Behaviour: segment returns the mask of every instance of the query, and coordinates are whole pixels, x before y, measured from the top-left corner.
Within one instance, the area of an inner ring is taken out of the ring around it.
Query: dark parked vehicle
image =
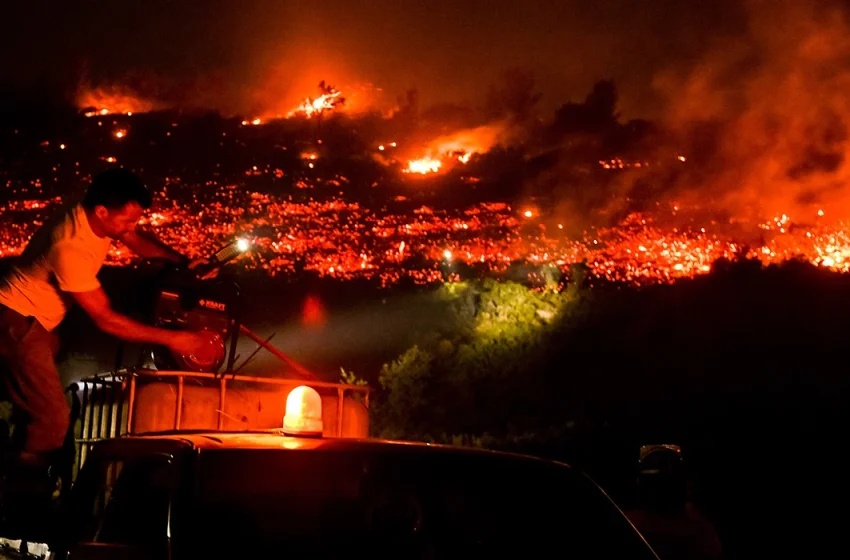
[[[306,553],[315,559],[338,554],[422,558],[501,556],[510,552],[528,555],[553,553],[571,558],[656,558],[652,551],[618,509],[594,483],[568,466],[523,456],[423,444],[365,440],[291,437],[277,433],[205,433],[164,433],[105,441],[95,446],[79,476],[64,513],[64,533],[51,548],[60,554],[67,550],[72,558],[225,558]]]

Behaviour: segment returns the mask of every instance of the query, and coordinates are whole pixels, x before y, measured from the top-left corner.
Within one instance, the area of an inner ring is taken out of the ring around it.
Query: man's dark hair
[[[103,206],[110,210],[122,209],[128,202],[136,202],[144,209],[150,208],[152,201],[151,195],[142,181],[132,172],[123,168],[113,168],[100,173],[92,181],[82,202],[83,206],[90,210],[99,205]]]

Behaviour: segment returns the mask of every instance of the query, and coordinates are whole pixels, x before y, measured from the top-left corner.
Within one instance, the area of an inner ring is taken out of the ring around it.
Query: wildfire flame
[[[416,159],[409,160],[405,172],[422,174],[433,173],[449,167],[448,163],[458,162],[462,164],[467,164],[475,154],[487,153],[497,141],[503,127],[492,125],[462,130],[449,135],[439,137],[430,142],[423,151],[426,155]]]
[[[407,167],[403,172],[410,173],[414,173],[425,174],[439,171],[442,165],[440,160],[425,157],[421,159],[409,161]]]
[[[313,99],[307,98],[295,109],[289,112],[287,117],[303,115],[310,119],[313,115],[319,115],[326,111],[332,110],[336,108],[344,102],[344,98],[341,97],[341,91],[337,90],[323,81],[319,85],[319,89],[325,93]]]
[[[88,117],[100,116],[114,114],[124,114],[131,115],[135,113],[143,113],[152,111],[155,107],[152,102],[140,98],[127,91],[119,91],[115,89],[96,88],[82,91],[77,97],[77,106],[82,109],[88,109],[84,114]]]
[[[266,124],[270,121],[287,118],[302,117],[310,118],[316,115],[320,115],[327,111],[337,110],[347,101],[342,96],[342,92],[327,84],[323,81],[319,84],[319,88],[323,93],[319,96],[315,98],[305,98],[303,102],[296,107],[285,114],[277,113],[267,113],[258,117],[241,121],[242,126],[257,126]]]

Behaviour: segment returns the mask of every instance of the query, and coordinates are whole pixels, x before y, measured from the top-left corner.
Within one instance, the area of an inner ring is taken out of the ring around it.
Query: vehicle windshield
[[[374,554],[383,550],[398,557],[443,557],[470,554],[503,554],[507,549],[526,552],[562,550],[570,558],[653,557],[637,534],[601,491],[580,475],[558,465],[483,454],[428,453],[404,447],[397,451],[261,450],[206,450],[201,452],[197,492],[196,529],[210,535],[209,527],[215,527],[217,536],[203,541],[220,553],[235,543],[243,553],[252,548],[266,552],[318,546],[325,552],[336,547],[354,551],[361,545]]]

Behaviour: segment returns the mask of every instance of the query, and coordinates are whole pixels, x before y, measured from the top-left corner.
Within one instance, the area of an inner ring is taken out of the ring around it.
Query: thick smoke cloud
[[[653,85],[666,97],[669,108],[665,124],[676,133],[684,152],[692,154],[693,170],[681,178],[671,196],[703,204],[711,203],[727,211],[733,219],[752,222],[783,214],[804,222],[813,221],[819,209],[826,209],[825,220],[850,218],[848,131],[850,122],[850,28],[845,4],[837,2],[774,2],[754,0],[747,3],[747,34],[717,42],[689,71],[658,74]]]
[[[739,33],[719,35],[706,43],[700,55],[686,64],[675,60],[648,79],[662,107],[640,142],[619,153],[600,149],[613,129],[623,131],[631,128],[619,114],[619,126],[597,127],[594,135],[574,133],[560,140],[561,161],[528,183],[528,192],[555,191],[556,220],[569,224],[571,235],[590,227],[614,225],[631,211],[679,208],[689,209],[664,218],[687,225],[710,225],[743,235],[760,233],[759,225],[785,214],[796,224],[823,223],[850,218],[850,163],[847,159],[850,121],[850,13],[845,2],[822,0],[814,2],[775,2],[752,0],[745,2]],[[600,179],[577,167],[575,162],[603,155],[651,164]],[[559,111],[559,115],[589,113],[588,99],[584,105],[573,104]],[[621,90],[617,110],[628,95]]]

